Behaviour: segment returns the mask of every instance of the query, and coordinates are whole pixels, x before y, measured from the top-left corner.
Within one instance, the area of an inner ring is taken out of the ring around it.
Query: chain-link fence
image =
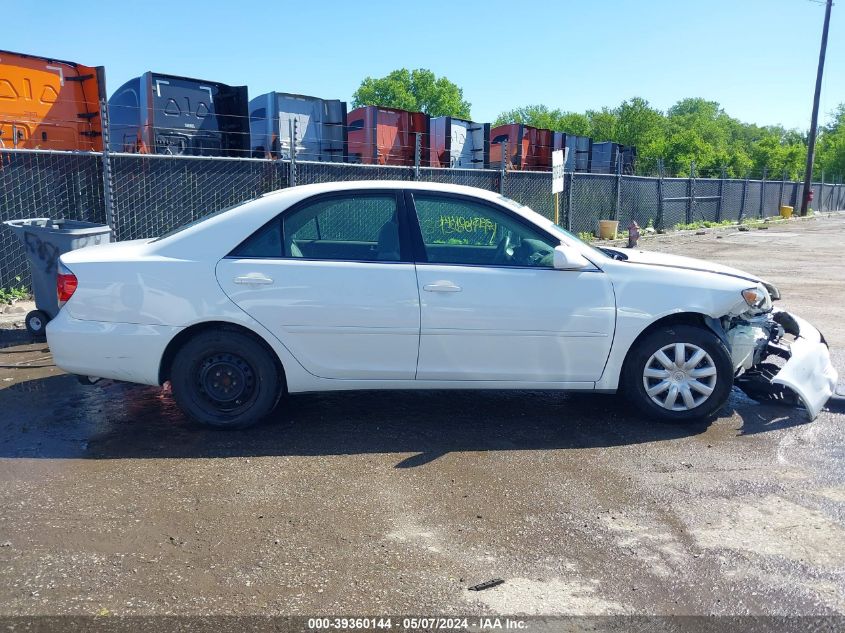
[[[0,221],[24,218],[50,217],[56,219],[70,219],[104,223],[106,219],[104,210],[102,156],[88,153],[58,153],[42,151],[17,151],[0,149]],[[23,285],[29,286],[30,279],[29,267],[23,247],[10,230],[0,227],[0,288]]]
[[[732,221],[778,215],[781,204],[797,206],[804,195],[801,182],[690,178],[665,178],[607,174],[567,173],[557,203],[551,193],[552,179],[550,172],[425,168],[316,162],[126,154],[102,154],[0,149],[0,220],[41,217],[66,218],[104,223],[111,216],[117,240],[153,237],[172,228],[270,191],[294,185],[353,180],[398,180],[460,184],[500,192],[573,231],[593,233],[600,219],[618,219],[622,230],[632,222],[666,228],[698,221]],[[0,230],[0,287],[29,284],[28,266],[23,250],[10,230]],[[814,183],[812,208],[817,211],[845,210],[845,185]]]
[[[122,240],[152,237],[213,212],[256,197],[261,194],[288,186],[289,167],[281,162],[255,159],[169,157],[157,155],[123,154],[110,156],[116,240]]]

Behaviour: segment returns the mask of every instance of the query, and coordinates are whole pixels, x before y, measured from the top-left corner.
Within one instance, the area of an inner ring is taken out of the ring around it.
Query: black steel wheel
[[[281,377],[276,361],[262,344],[249,335],[237,331],[215,330],[203,332],[188,341],[178,352],[172,366],[171,381],[174,398],[182,410],[193,419],[203,424],[219,428],[243,428],[257,423],[275,407],[281,393]]]

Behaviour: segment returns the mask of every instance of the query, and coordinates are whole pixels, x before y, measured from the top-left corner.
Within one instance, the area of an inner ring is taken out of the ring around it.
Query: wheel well
[[[623,367],[622,375],[624,375],[624,368],[628,361],[632,352],[642,340],[656,330],[664,328],[671,325],[685,325],[698,326],[715,333],[720,339],[724,339],[724,334],[714,330],[711,318],[699,313],[685,312],[680,313],[676,313],[665,316],[652,323],[643,330],[632,343],[627,351]]]
[[[199,333],[211,330],[218,330],[239,332],[252,338],[262,345],[274,361],[278,369],[282,388],[286,390],[286,382],[284,368],[278,355],[267,343],[264,339],[253,331],[240,325],[227,322],[212,321],[195,324],[178,333],[170,342],[165,350],[160,364],[159,375],[159,384],[163,384],[170,376],[172,365],[177,353],[188,341]]]

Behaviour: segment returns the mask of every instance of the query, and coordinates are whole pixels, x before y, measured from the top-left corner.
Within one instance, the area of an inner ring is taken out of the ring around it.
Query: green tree
[[[530,105],[501,113],[494,122],[493,126],[515,123],[527,125],[534,127],[577,135],[588,136],[590,131],[590,123],[587,115],[571,112],[564,112],[558,109],[551,109],[544,105]]]
[[[830,123],[821,127],[816,148],[814,169],[816,174],[815,179],[820,179],[823,170],[827,180],[831,180],[845,177],[845,103],[839,105],[832,115]]]
[[[763,127],[743,122],[729,116],[717,102],[699,98],[681,99],[665,113],[653,107],[643,98],[633,97],[612,108],[606,107],[581,114],[552,109],[544,105],[531,105],[501,113],[495,124],[516,122],[544,128],[592,137],[595,142],[610,141],[637,147],[639,165],[646,171],[652,171],[658,159],[663,159],[668,175],[688,175],[691,163],[695,162],[697,175],[704,177],[718,177],[724,171],[730,177],[760,177],[765,168],[770,178],[781,178],[785,170],[789,178],[800,177],[806,157],[806,136],[801,132],[776,126]],[[828,177],[834,178],[845,173],[845,103],[832,114],[831,122],[820,130],[816,156],[816,169],[824,169]]]
[[[780,128],[769,128],[759,140],[753,142],[750,147],[750,157],[753,163],[752,172],[761,173],[766,169],[768,178],[773,179],[781,179],[786,172],[787,177],[792,179],[799,178],[806,159],[806,147],[800,139],[794,139],[791,134]]]
[[[590,132],[590,125],[589,118],[584,114],[572,112],[564,112],[561,116],[559,122],[559,131],[574,135],[583,136],[588,136]]]
[[[588,110],[586,114],[590,122],[590,135],[595,142],[614,141],[617,137],[617,132],[618,118],[613,110],[605,107],[598,111]]]
[[[635,97],[629,100],[623,101],[615,110],[617,121],[614,141],[627,145],[637,146],[640,157],[655,158],[661,157],[665,154],[666,138],[666,131],[665,118],[662,112],[650,106],[648,101],[639,97]]]
[[[445,77],[437,77],[432,71],[425,69],[416,69],[412,71],[404,68],[393,71],[383,78],[366,77],[353,95],[352,106],[372,105],[402,109],[412,111],[420,111],[433,116],[450,116],[469,119],[471,104],[463,98],[463,90]]]
[[[724,112],[718,103],[699,98],[690,98],[679,101],[667,111],[667,131],[668,139],[665,160],[670,172],[688,176],[691,163],[695,161],[697,173],[707,175],[720,172],[726,158],[730,156],[731,136],[729,129],[732,120]]]
[[[494,127],[507,124],[522,124],[544,129],[556,130],[561,112],[557,109],[553,110],[544,105],[530,105],[501,113],[492,124]]]

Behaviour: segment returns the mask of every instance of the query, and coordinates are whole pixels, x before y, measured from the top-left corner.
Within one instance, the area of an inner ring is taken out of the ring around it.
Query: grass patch
[[[731,220],[724,220],[722,221],[696,221],[688,223],[680,223],[673,226],[674,230],[697,230],[705,228],[711,228],[731,226],[739,224],[735,221]]]
[[[31,296],[28,288],[22,285],[18,285],[7,288],[0,288],[0,305],[7,305],[15,303],[16,301],[28,299]],[[20,283],[21,279],[20,277],[15,277],[16,282]]]
[[[782,218],[775,216],[764,218],[744,218],[740,223],[734,220],[712,221],[697,221],[689,223],[681,223],[674,225],[673,230],[698,230],[708,228],[714,228],[736,226],[740,225],[753,227],[776,221],[781,221]]]

